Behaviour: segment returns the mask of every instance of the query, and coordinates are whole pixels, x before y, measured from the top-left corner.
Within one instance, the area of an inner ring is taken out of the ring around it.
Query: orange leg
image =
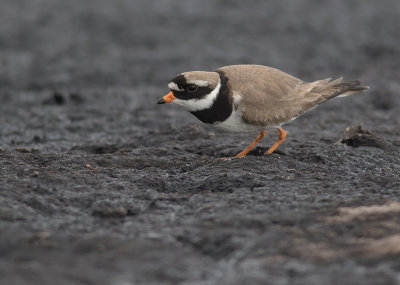
[[[270,154],[275,151],[278,146],[284,141],[287,135],[286,131],[284,130],[280,127],[279,130],[279,135],[278,139],[272,147],[268,149],[268,151],[264,154]]]
[[[259,141],[263,139],[266,134],[266,133],[265,129],[264,131],[261,131],[259,135],[250,145],[237,155],[231,158],[237,158],[242,157],[247,155],[253,147],[259,143]],[[224,160],[228,158],[223,158]]]

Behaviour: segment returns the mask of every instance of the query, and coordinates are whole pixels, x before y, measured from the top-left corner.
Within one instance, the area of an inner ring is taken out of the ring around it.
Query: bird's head
[[[215,72],[193,71],[179,74],[172,79],[168,85],[170,92],[159,100],[158,104],[170,103],[172,102],[182,106],[189,111],[193,112],[210,108],[216,99],[221,86],[219,73]]]

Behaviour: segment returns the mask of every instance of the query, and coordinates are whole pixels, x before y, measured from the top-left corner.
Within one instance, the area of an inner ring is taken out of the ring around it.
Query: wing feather
[[[344,96],[365,91],[369,86],[361,86],[361,80],[355,80],[342,82],[342,77],[332,81],[331,78],[310,82],[305,82],[299,79],[277,69],[265,66],[257,65],[234,65],[221,68],[217,70],[224,72],[229,79],[228,83],[234,92],[240,96],[242,100],[236,100],[236,108],[240,110],[244,121],[251,124],[266,126],[273,125],[277,126],[292,120],[307,111],[328,100],[337,96]]]

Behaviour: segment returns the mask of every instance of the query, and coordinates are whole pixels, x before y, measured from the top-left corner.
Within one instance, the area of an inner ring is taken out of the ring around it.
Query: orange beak
[[[160,104],[169,103],[176,99],[176,98],[171,90],[170,92],[159,100],[157,104]]]

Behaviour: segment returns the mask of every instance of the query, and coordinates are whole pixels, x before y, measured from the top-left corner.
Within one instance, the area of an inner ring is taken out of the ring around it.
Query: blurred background
[[[160,1],[98,0],[65,1],[57,0],[1,0],[0,16],[0,87],[24,89],[102,86],[164,86],[177,73],[192,70],[213,70],[224,65],[247,63],[269,65],[283,70],[305,80],[314,80],[329,76],[344,75],[349,78],[361,78],[370,83],[374,89],[389,88],[386,81],[398,81],[398,67],[400,63],[399,44],[400,31],[398,27],[400,3],[396,0],[336,1],[325,0],[271,1],[208,0],[203,2],[192,0],[187,1],[167,0]]]

